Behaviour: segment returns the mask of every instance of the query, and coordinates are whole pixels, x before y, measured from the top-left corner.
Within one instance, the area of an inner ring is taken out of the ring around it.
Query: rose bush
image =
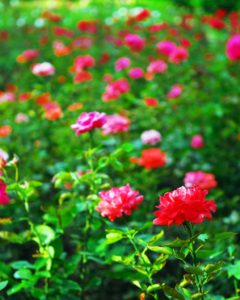
[[[239,12],[222,9],[207,14],[198,5],[192,10],[177,7],[174,1],[143,1],[121,6],[114,2],[99,3],[94,0],[86,6],[85,2],[67,1],[49,9],[40,1],[11,1],[0,4],[1,19],[0,96],[0,299],[81,300],[118,299],[172,299],[237,300],[240,296],[239,211],[240,189],[239,154],[240,150],[239,107],[240,86],[239,81],[239,35],[240,21]]]

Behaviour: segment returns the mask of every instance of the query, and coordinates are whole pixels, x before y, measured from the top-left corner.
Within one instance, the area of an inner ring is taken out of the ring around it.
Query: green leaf
[[[108,165],[109,161],[109,158],[107,157],[101,157],[98,162],[98,168],[101,169]]]
[[[185,246],[190,242],[187,240],[182,240],[178,238],[173,241],[167,241],[163,243],[165,247],[166,246],[174,248],[177,247],[181,247]]]
[[[132,283],[139,288],[142,289],[140,281],[136,280],[133,280]]]
[[[131,152],[134,148],[132,144],[128,143],[125,143],[121,145],[121,149],[122,149],[126,152]]]
[[[140,261],[143,265],[143,262],[145,266],[150,266],[151,264],[151,262],[148,257],[144,252],[144,250],[141,254],[141,258]]]
[[[20,279],[30,279],[32,275],[32,272],[28,269],[20,269],[16,271],[13,276],[15,277],[13,278]]]
[[[112,233],[108,233],[106,236],[107,241],[106,242],[107,244],[111,244],[116,242],[124,238],[123,234],[118,232],[111,232]]]
[[[46,263],[48,259],[44,258],[40,257],[42,258],[35,259],[37,260],[35,261],[34,266],[36,270],[40,270],[42,268],[46,266]]]
[[[206,265],[205,270],[206,271],[208,275],[215,272],[219,272],[222,268],[224,264],[225,263],[221,261],[216,263]]]
[[[27,261],[16,261],[10,264],[10,266],[14,269],[23,269],[21,268],[29,269],[29,268],[33,269],[35,268],[34,265],[31,264]]]
[[[168,255],[172,255],[173,254],[173,250],[169,247],[152,246],[151,246],[148,246],[148,249],[154,252]]]
[[[35,273],[34,276],[36,278],[50,278],[51,277],[51,273],[48,271],[39,271]]]
[[[201,275],[203,276],[204,275],[204,271],[199,268],[199,267],[192,266],[188,266],[184,268],[186,272],[191,273],[189,274]]]
[[[170,299],[177,300],[185,300],[183,295],[180,294],[177,290],[170,287],[166,285],[163,285],[162,287],[165,295]]]
[[[219,233],[214,236],[215,240],[231,239],[235,237],[234,236],[237,234],[233,232],[221,232],[223,233]]]
[[[192,298],[191,294],[186,288],[180,287],[178,287],[176,288],[178,292],[179,292],[183,295],[185,300],[191,300]]]
[[[200,234],[197,239],[203,242],[204,242],[209,239],[209,235],[205,233],[201,234]]]
[[[194,300],[197,299],[195,300],[199,299],[203,299],[203,298],[205,294],[203,293],[197,293],[193,295],[192,294],[192,299]]]
[[[30,240],[30,233],[29,231],[25,231],[21,233],[17,234],[12,232],[4,231],[0,231],[0,238],[1,238],[8,241],[12,243],[22,244]]]
[[[239,280],[240,280],[240,260],[236,262],[235,263],[235,264],[228,265],[226,268],[228,273],[228,276],[231,277],[233,276],[234,277]]]
[[[112,261],[116,262],[120,262],[118,263],[123,262],[123,258],[120,256],[114,255],[111,257]]]
[[[33,187],[38,187],[42,186],[42,183],[38,181],[34,180],[32,180],[31,182],[30,180],[30,185]]]
[[[212,250],[199,250],[196,255],[198,257],[196,258],[205,259],[212,259],[220,255],[223,251],[217,251],[214,249]]]
[[[18,284],[13,287],[7,291],[7,295],[11,295],[17,293],[21,290],[26,286],[25,283],[26,282],[22,282]]]
[[[148,286],[147,291],[147,293],[150,293],[154,291],[159,290],[162,288],[162,285],[158,284],[155,284]]]
[[[2,290],[7,286],[8,282],[7,280],[5,281],[1,281],[0,284],[0,292]]]
[[[55,233],[53,229],[50,227],[46,225],[37,225],[35,228],[37,235],[34,239],[35,241],[39,243],[39,242],[44,245],[46,245],[50,243],[55,237]]]
[[[147,245],[151,245],[158,241],[159,240],[164,236],[164,231],[163,230],[157,234],[150,239],[147,244]]]
[[[111,164],[117,171],[122,171],[124,167],[123,168],[123,164],[118,160],[114,159],[112,159]]]
[[[160,270],[163,269],[164,265],[165,266],[168,256],[163,254],[161,255],[154,261],[153,266],[153,271],[154,269],[153,273],[155,273]]]

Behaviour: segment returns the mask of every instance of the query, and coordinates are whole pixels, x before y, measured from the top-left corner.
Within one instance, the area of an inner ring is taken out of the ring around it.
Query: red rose
[[[139,165],[142,166],[147,169],[152,169],[162,167],[166,164],[166,153],[157,148],[151,148],[142,151],[142,156],[139,158],[131,158],[131,162]]]
[[[189,222],[197,224],[203,222],[204,218],[211,219],[212,215],[211,212],[216,212],[216,205],[214,200],[206,200],[205,197],[209,191],[203,190],[197,187],[189,188],[183,186],[173,191],[166,193],[160,197],[160,205],[156,207],[159,209],[153,214],[157,217],[153,222],[156,225],[166,225],[170,226],[175,224],[178,225],[182,224],[185,222]]]

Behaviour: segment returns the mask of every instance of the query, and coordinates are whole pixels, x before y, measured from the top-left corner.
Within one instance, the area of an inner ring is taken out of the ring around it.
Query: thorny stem
[[[190,251],[192,258],[192,262],[194,267],[197,267],[197,263],[196,252],[194,247],[193,236],[194,235],[193,232],[192,224],[187,222],[186,224],[185,222],[185,227],[189,235],[190,243]],[[201,280],[199,278],[198,274],[195,274],[195,278],[198,290],[199,293],[203,294],[203,288]],[[204,295],[202,295],[201,298],[201,300],[204,300]]]
[[[134,240],[134,239],[131,234],[127,234],[127,236],[134,249],[141,260],[143,264],[145,267],[145,269],[147,274],[148,280],[150,285],[153,285],[153,281],[151,275],[151,271],[146,265],[146,263],[143,257]],[[157,292],[154,292],[152,295],[155,300],[159,300]]]

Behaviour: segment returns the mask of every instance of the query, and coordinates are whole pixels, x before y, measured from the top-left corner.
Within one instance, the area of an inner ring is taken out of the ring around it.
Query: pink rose
[[[84,69],[92,67],[95,65],[95,61],[93,57],[89,55],[84,55],[86,56],[77,56],[74,62],[74,68],[76,72],[82,71]]]
[[[89,113],[85,112],[81,114],[76,123],[71,126],[72,129],[76,131],[76,135],[80,135],[91,130],[95,128],[100,128],[105,124],[106,120],[106,115],[105,113],[95,112],[91,112]]]
[[[169,61],[175,64],[177,64],[181,63],[181,62],[186,60],[188,57],[188,51],[183,47],[178,47],[170,54],[169,59]]]
[[[53,65],[48,62],[42,62],[44,63],[35,64],[32,69],[32,73],[37,76],[50,76],[54,74],[55,73],[55,69]]]
[[[131,62],[132,61],[128,58],[126,57],[122,57],[118,59],[115,63],[115,69],[116,71],[120,71],[130,66]]]
[[[102,129],[102,133],[105,135],[114,134],[128,131],[130,124],[130,120],[126,117],[116,114],[112,115],[110,115],[106,116],[106,122],[103,126]]]
[[[129,70],[128,74],[131,78],[135,79],[142,78],[144,75],[144,71],[140,68],[133,68]]]
[[[178,84],[174,84],[176,85],[173,85],[170,91],[167,95],[168,100],[169,99],[172,99],[180,96],[182,92],[182,85]]]
[[[23,113],[18,113],[16,116],[15,121],[16,123],[20,123],[27,122],[29,121],[29,117],[25,114]]]
[[[162,60],[154,60],[156,61],[152,61],[147,68],[147,72],[154,74],[157,73],[164,73],[167,69],[167,64]]]
[[[199,134],[196,135],[195,134],[192,138],[191,143],[192,148],[201,148],[205,145],[204,144],[203,136]]]
[[[174,43],[170,41],[164,40],[160,42],[159,42],[156,46],[158,53],[159,53],[168,57],[177,47],[175,43]]]
[[[230,38],[227,42],[226,49],[226,54],[231,61],[235,61],[240,60],[240,33],[239,35],[235,35]]]
[[[184,181],[184,183],[187,188],[197,186],[202,189],[206,189],[209,190],[216,187],[217,185],[217,183],[214,175],[210,173],[206,173],[201,171],[192,171],[194,172],[189,172],[185,174]]]
[[[145,39],[144,39],[139,36],[135,34],[128,34],[125,38],[125,42],[127,46],[131,49],[132,52],[138,52],[142,51],[145,45]]]
[[[141,135],[141,140],[143,144],[147,144],[154,145],[161,141],[161,135],[157,130],[151,129],[153,130],[144,131]]]
[[[107,217],[113,222],[117,218],[121,217],[125,214],[126,215],[131,215],[132,211],[137,209],[138,205],[143,201],[144,197],[139,195],[139,191],[135,191],[131,189],[130,185],[127,184],[126,186],[118,187],[114,187],[109,190],[100,192],[99,194],[101,201],[96,208],[97,211],[100,212],[103,217]]]
[[[118,99],[121,95],[127,93],[129,90],[129,85],[127,79],[122,78],[115,81],[110,82],[107,86],[103,95],[102,98],[104,102],[108,102],[109,101]]]

